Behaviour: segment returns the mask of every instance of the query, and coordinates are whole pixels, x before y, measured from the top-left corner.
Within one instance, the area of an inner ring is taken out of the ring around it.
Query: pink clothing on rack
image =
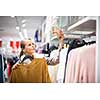
[[[91,45],[80,47],[81,48],[74,49],[69,53],[67,67],[66,82],[71,83],[94,83],[95,81],[95,68],[96,62],[95,64],[96,58],[95,59],[96,53],[96,44],[91,44]]]
[[[77,66],[76,69],[77,67],[75,74],[76,72],[75,76],[75,78],[74,82],[87,83],[94,83],[95,81],[95,68],[96,62],[95,64],[96,58],[96,44],[90,44],[92,45],[81,47],[83,48],[79,51],[81,52],[78,52],[76,66]],[[79,70],[79,72],[76,71]]]
[[[73,82],[75,75],[75,65],[77,57],[77,54],[80,48],[76,48],[76,49],[71,50],[68,55],[67,67],[66,72],[66,77],[65,82],[69,83],[73,83]]]

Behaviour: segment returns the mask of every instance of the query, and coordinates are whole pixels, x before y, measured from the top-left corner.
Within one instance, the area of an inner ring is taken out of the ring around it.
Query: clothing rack
[[[0,79],[1,77],[0,82],[2,82],[3,83],[8,81],[8,68],[9,70],[8,65],[9,61],[7,60],[10,59],[14,61],[10,63],[12,64],[15,63],[17,59],[15,59],[16,57],[19,58],[17,56],[11,53],[9,53],[5,52],[4,48],[0,48],[0,63],[1,61],[0,65],[0,69],[1,73],[0,74]]]
[[[2,82],[5,82],[4,69],[4,57],[3,50],[4,49],[0,48],[1,60],[1,66],[0,64],[2,71],[1,69],[2,73],[2,77],[1,75],[2,79]]]
[[[71,50],[76,48],[81,47],[85,45],[89,45],[97,42],[95,41],[90,41],[86,42],[82,39],[76,39],[72,40],[69,44],[70,45],[67,52],[66,57],[65,68],[64,73],[64,77],[63,82],[65,82],[66,73],[67,63],[68,55],[70,51]]]

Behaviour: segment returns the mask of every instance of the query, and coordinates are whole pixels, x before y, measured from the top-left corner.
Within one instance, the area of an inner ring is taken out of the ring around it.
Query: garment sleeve
[[[51,83],[51,81],[48,70],[48,66],[45,59],[43,59],[42,72],[43,79],[42,77],[43,84],[44,83]]]
[[[46,60],[48,65],[54,65],[59,64],[59,59],[60,53],[59,49],[57,52],[56,50],[56,55],[52,55],[49,59]]]
[[[76,58],[75,55],[75,51],[73,50],[71,51],[70,51],[68,55],[67,65],[66,68],[67,66],[66,71],[66,77],[65,82],[68,83],[72,83],[74,78],[74,68],[75,64],[74,66]]]

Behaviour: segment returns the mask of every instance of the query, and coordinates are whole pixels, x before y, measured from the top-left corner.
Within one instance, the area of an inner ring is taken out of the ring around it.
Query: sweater
[[[10,76],[10,80],[8,80],[12,83],[50,83],[51,82],[50,77],[48,71],[48,67],[46,62],[45,59],[41,58],[34,58],[30,64],[25,64],[27,65],[22,64],[18,64],[14,69],[13,68]]]

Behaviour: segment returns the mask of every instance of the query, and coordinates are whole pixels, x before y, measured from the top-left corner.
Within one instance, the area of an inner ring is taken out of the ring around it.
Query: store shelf
[[[68,27],[68,31],[73,31],[71,32],[76,31],[96,31],[96,17],[95,16],[91,17],[93,16],[88,16],[90,17],[86,17],[78,21],[74,24]]]
[[[81,38],[82,35],[78,34],[64,34],[64,39],[69,38],[74,39]],[[51,41],[56,40],[58,40],[57,36],[55,36],[51,38]]]

